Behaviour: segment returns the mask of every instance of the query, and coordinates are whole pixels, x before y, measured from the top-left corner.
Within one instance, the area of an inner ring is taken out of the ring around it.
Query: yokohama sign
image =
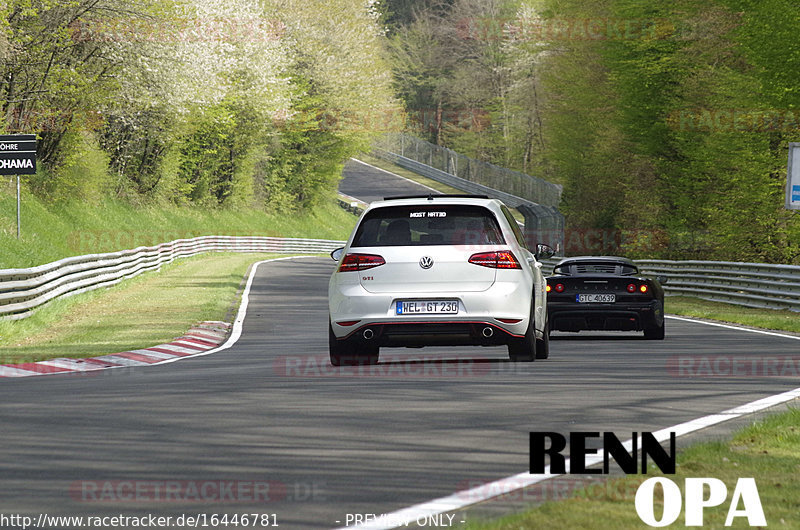
[[[35,135],[0,135],[0,175],[12,175],[35,174],[36,170],[36,150],[37,144]]]

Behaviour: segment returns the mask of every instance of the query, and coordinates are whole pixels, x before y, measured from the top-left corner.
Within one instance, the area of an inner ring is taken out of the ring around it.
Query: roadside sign
[[[0,175],[15,175],[36,174],[36,155],[37,143],[35,135],[0,135]]]
[[[37,146],[36,135],[30,134],[22,134],[20,135],[0,135],[0,175],[16,175],[16,184],[17,192],[16,196],[17,210],[17,240],[21,235],[20,175],[36,174],[36,154]]]
[[[800,143],[790,143],[789,147],[788,170],[787,175],[786,198],[786,209],[800,210]]]

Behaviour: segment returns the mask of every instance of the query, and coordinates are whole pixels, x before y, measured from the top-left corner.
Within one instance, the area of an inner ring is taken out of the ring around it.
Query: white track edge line
[[[122,368],[143,368],[157,366],[212,354],[232,347],[240,338],[249,300],[249,294],[255,274],[259,266],[264,263],[294,259],[314,258],[318,256],[301,255],[267,259],[256,262],[252,265],[245,288],[242,294],[242,299],[233,325],[231,334],[224,343],[209,350],[176,357],[153,363],[143,363],[139,365],[131,365],[125,364],[117,366],[99,367],[92,370],[110,370]],[[64,375],[77,372],[77,370],[73,372],[50,372],[42,373],[30,371],[32,376]],[[101,357],[108,357],[118,354],[109,354]],[[153,347],[159,347],[163,345],[150,346]],[[4,368],[10,367],[0,367],[0,371]],[[14,369],[21,371],[21,369]]]
[[[275,258],[259,261],[253,264],[244,289],[242,293],[242,297],[238,311],[233,324],[231,334],[223,344],[212,349],[187,356],[179,357],[148,365],[149,366],[155,366],[208,355],[230,348],[238,341],[241,336],[244,322],[249,304],[249,295],[254,278],[259,266],[265,263],[294,259],[312,258],[317,256],[289,256],[287,257]]]
[[[525,472],[482,484],[472,489],[459,491],[446,496],[378,516],[388,522],[382,524],[379,520],[358,525],[339,527],[335,530],[390,530],[398,527],[398,522],[431,516],[454,511],[521,489],[560,475],[549,473],[550,466],[546,466],[544,474],[535,475]],[[653,432],[654,437],[660,442],[668,440],[671,432],[676,432],[676,438],[729,420],[734,419],[800,398],[800,387],[783,393],[770,396],[718,413],[705,416]],[[737,330],[800,340],[800,337],[760,330],[739,327],[667,315],[667,318]],[[586,459],[586,467],[602,462],[602,457],[593,456]],[[509,483],[519,486],[511,490],[502,488]],[[628,440],[623,444],[629,451],[632,446],[632,440]],[[565,467],[569,467],[570,459],[565,459]]]
[[[785,338],[800,340],[800,336],[790,335],[780,333],[773,331],[749,328],[716,322],[711,322],[673,315],[665,315],[666,318],[682,321],[695,323],[736,330]]]

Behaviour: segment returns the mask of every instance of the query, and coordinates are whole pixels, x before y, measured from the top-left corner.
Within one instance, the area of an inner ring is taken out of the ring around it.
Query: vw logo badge
[[[419,264],[422,269],[429,269],[433,266],[433,262],[434,263],[432,258],[428,256],[425,256],[420,259]]]

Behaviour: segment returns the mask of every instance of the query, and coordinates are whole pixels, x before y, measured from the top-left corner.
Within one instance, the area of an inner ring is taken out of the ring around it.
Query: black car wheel
[[[661,326],[656,326],[644,329],[644,338],[648,340],[663,340],[665,336],[665,324],[662,320]]]

